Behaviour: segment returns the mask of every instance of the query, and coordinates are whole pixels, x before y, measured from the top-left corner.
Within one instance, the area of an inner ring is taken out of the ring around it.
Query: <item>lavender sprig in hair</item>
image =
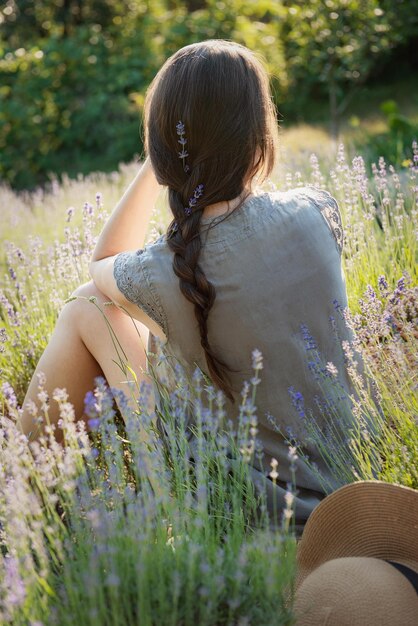
[[[192,214],[193,207],[195,206],[198,200],[203,194],[204,187],[203,184],[199,184],[195,189],[192,196],[189,200],[188,206],[184,208],[185,215],[188,217]],[[171,234],[174,234],[178,229],[178,222],[174,221],[171,228]]]
[[[186,148],[187,140],[185,136],[185,127],[182,121],[179,121],[176,126],[176,130],[179,137],[178,141],[183,149],[178,153],[179,157],[183,162],[183,168],[186,173],[190,173],[190,169],[186,161],[186,159],[189,155]],[[191,215],[194,207],[196,206],[198,200],[203,194],[204,187],[203,184],[199,184],[195,189],[192,196],[189,200],[188,206],[184,208],[184,212],[187,217]],[[179,226],[177,221],[174,221],[171,228],[171,233],[175,233],[178,229]]]
[[[203,195],[203,191],[204,187],[203,184],[199,184],[195,189],[193,195],[189,200],[189,203],[187,208],[186,206],[184,210],[186,215],[186,216],[190,216],[192,212],[193,207],[196,205],[198,199]]]
[[[190,169],[186,161],[186,159],[189,155],[186,148],[187,140],[185,136],[185,127],[182,121],[179,121],[176,127],[177,133],[179,136],[178,142],[181,145],[182,149],[179,153],[179,158],[181,158],[183,163],[183,168],[186,173],[190,173]]]

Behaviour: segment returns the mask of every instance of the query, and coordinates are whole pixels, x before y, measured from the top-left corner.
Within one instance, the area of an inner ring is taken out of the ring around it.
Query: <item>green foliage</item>
[[[418,141],[418,124],[413,122],[407,117],[399,113],[398,107],[395,101],[390,100],[385,102],[381,105],[381,109],[385,116],[387,121],[388,131],[377,135],[370,139],[370,145],[375,154],[382,155],[389,163],[403,163],[407,164],[413,160],[413,153],[411,148],[413,141]]]
[[[366,0],[360,3],[355,0],[329,0],[325,3],[321,0],[311,0],[309,3],[291,0],[288,4],[287,18],[283,34],[287,43],[287,57],[290,73],[294,85],[299,87],[299,104],[312,95],[313,87],[323,88],[329,99],[329,104],[332,132],[337,137],[340,116],[345,109],[352,93],[351,89],[365,82],[376,63],[394,44],[394,36],[390,24],[390,13],[383,10],[377,0]]]
[[[0,175],[18,188],[30,187],[44,181],[49,172],[75,174],[91,170],[111,171],[117,163],[132,158],[134,154],[141,151],[139,101],[135,94],[148,83],[161,60],[154,44],[157,25],[156,17],[138,10],[132,11],[123,29],[118,29],[118,19],[105,30],[97,23],[81,24],[67,35],[55,31],[36,45],[7,52],[1,64],[3,103],[0,112],[1,125],[0,144],[1,154]]]
[[[165,59],[182,46],[209,38],[226,38],[242,43],[264,56],[273,80],[274,93],[279,110],[291,118],[310,110],[311,98],[328,98],[332,130],[337,135],[340,118],[354,92],[353,88],[365,83],[376,66],[395,49],[413,39],[416,20],[412,0],[385,1],[377,0],[312,0],[305,2],[298,0],[230,0],[133,0],[129,2],[106,0],[23,0],[19,3],[5,2],[0,9],[0,100],[0,177],[16,188],[32,188],[50,179],[52,173],[75,176],[78,172],[111,171],[121,162],[129,161],[142,150],[140,127],[141,109],[146,88]]]

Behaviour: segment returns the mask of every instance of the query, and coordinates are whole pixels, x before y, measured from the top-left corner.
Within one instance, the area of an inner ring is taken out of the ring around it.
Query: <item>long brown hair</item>
[[[169,204],[174,217],[167,231],[167,242],[174,254],[173,269],[179,279],[181,292],[193,304],[210,378],[226,395],[230,400],[234,401],[228,375],[230,368],[211,348],[208,337],[208,316],[216,296],[214,285],[209,282],[198,262],[202,244],[200,236],[200,220],[205,206],[239,197],[256,173],[265,179],[273,168],[277,150],[277,118],[270,91],[268,76],[262,64],[250,50],[238,44],[221,40],[209,40],[182,48],[167,60],[150,85],[145,102],[145,147],[159,183],[168,187]],[[191,211],[185,212],[198,185],[203,185],[203,195],[196,200]],[[187,157],[179,158],[182,147],[178,137],[186,139]],[[177,133],[179,121],[184,127],[183,135]]]

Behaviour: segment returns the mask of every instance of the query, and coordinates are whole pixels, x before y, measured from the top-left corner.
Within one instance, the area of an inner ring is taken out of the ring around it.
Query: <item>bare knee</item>
[[[58,322],[72,328],[91,323],[97,323],[98,318],[102,313],[105,303],[110,301],[96,286],[92,280],[81,285],[75,289],[68,300],[63,307],[59,315]]]
[[[89,281],[76,288],[72,294],[70,299],[64,306],[59,317],[59,321],[63,324],[76,330],[82,338],[88,335],[94,334],[106,328],[106,321],[113,326],[114,323],[118,324],[121,317],[124,321],[127,317],[125,313],[115,305],[111,301],[103,292],[99,290],[93,281]]]
[[[96,298],[99,302],[109,301],[105,294],[99,290],[94,282],[91,280],[76,288],[70,297],[79,298]]]

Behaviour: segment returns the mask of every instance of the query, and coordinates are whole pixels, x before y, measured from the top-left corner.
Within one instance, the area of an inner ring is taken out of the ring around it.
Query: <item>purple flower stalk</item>
[[[196,206],[198,200],[203,194],[204,187],[203,184],[199,184],[195,189],[193,195],[189,200],[189,202],[188,207],[184,208],[186,216],[190,216],[192,212],[193,207]]]
[[[12,267],[10,265],[9,268],[8,267],[10,278],[14,281],[16,281],[17,277],[16,273]]]
[[[301,324],[300,327],[303,340],[305,345],[305,349],[308,350],[317,350],[317,345],[314,339],[310,333],[308,328],[305,324]]]
[[[379,289],[383,292],[388,289],[388,284],[384,275],[380,275],[378,279],[378,283]]]
[[[296,391],[294,387],[292,386],[288,388],[288,392],[291,398],[292,403],[299,415],[299,417],[304,418],[305,416],[304,400],[303,396],[300,392]]]
[[[4,396],[6,402],[9,408],[13,409],[17,407],[17,401],[15,393],[13,388],[8,382],[4,382],[2,386],[2,392]]]
[[[187,140],[185,136],[185,128],[183,122],[179,121],[176,127],[177,134],[179,135],[178,143],[180,143],[182,150],[178,153],[180,159],[181,157],[183,164],[183,169],[187,174],[190,170],[190,169],[186,162],[186,159],[189,155],[186,148]]]
[[[98,407],[96,397],[92,391],[87,391],[84,401],[84,411],[86,415],[90,418],[89,422],[90,421],[98,420]]]
[[[399,294],[399,292],[403,292],[405,289],[405,277],[401,277],[397,282],[397,286],[396,290]]]

